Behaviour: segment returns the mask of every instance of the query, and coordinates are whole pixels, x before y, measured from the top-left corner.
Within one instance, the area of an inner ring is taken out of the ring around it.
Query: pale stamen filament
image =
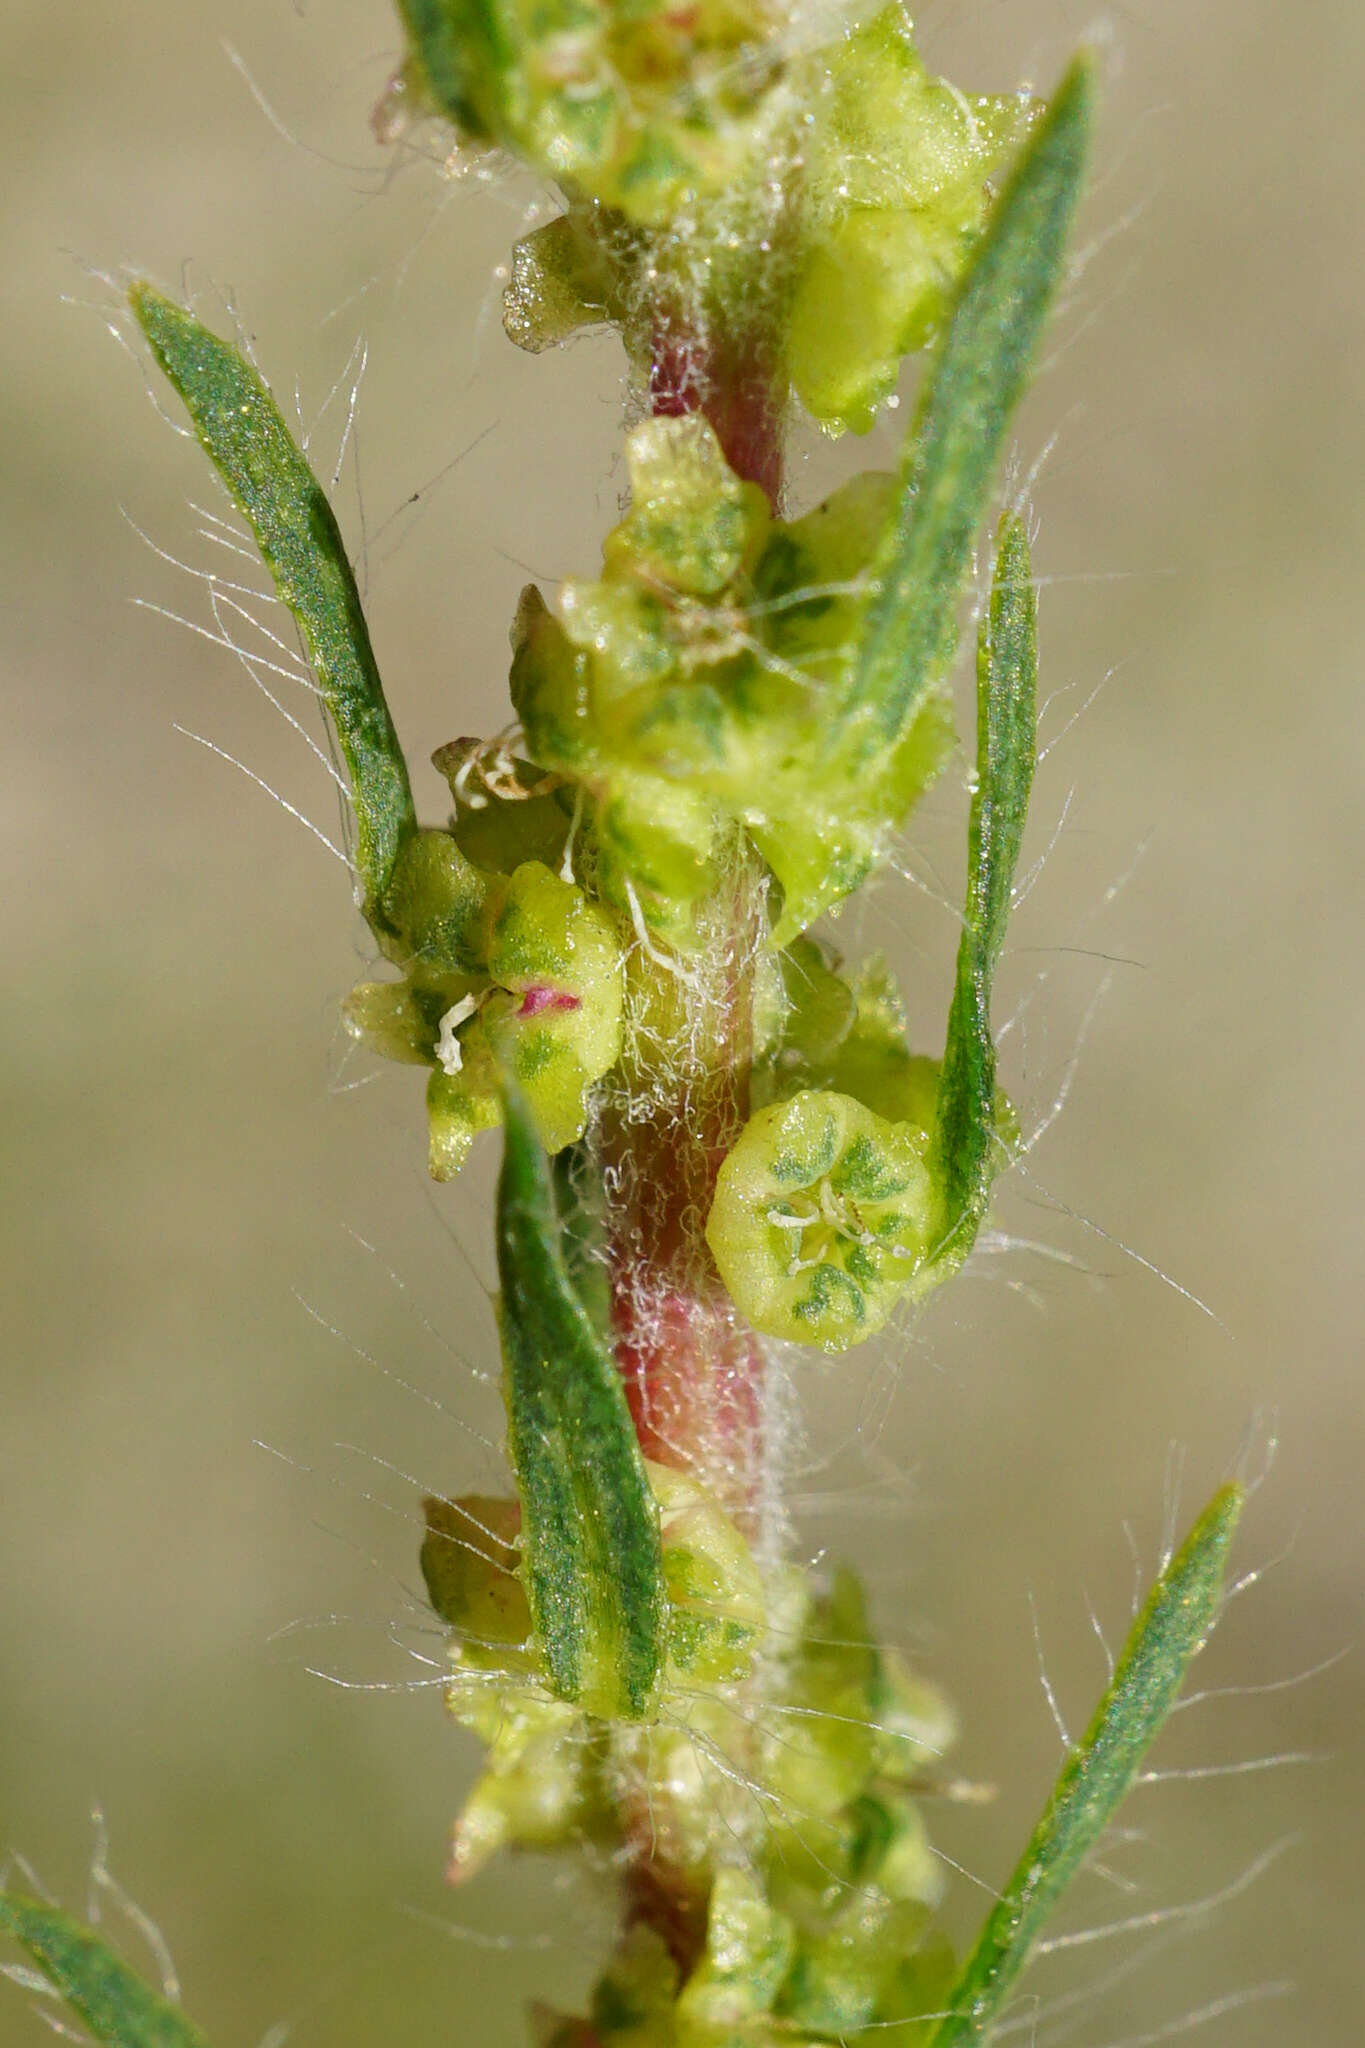
[[[818,1195],[806,1194],[789,1202],[787,1206],[771,1208],[765,1212],[765,1220],[775,1228],[795,1233],[792,1255],[786,1269],[786,1277],[792,1278],[825,1262],[830,1246],[831,1235],[868,1247],[879,1247],[879,1240],[866,1227],[854,1204],[846,1197],[838,1196],[827,1177],[821,1179]],[[813,1226],[815,1235],[808,1250],[806,1234]]]
[[[452,1077],[458,1075],[462,1067],[462,1050],[457,1034],[458,1028],[477,1012],[490,993],[491,989],[479,995],[468,994],[448,1009],[441,1018],[435,1052],[444,1073]]]

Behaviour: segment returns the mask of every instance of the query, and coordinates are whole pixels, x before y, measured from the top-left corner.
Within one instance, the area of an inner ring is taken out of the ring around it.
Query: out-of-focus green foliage
[[[102,1935],[44,1902],[11,1892],[0,1893],[0,1932],[16,1940],[75,2018],[99,2041],[113,2048],[206,2048],[205,2038],[171,2000],[150,1990]]]

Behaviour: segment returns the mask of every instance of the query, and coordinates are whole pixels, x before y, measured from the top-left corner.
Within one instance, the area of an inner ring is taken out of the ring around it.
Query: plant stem
[[[765,886],[753,856],[737,854],[731,876],[704,912],[701,947],[673,965],[639,948],[628,966],[628,1043],[620,1088],[607,1102],[597,1130],[607,1223],[615,1349],[636,1431],[648,1459],[688,1471],[707,1487],[751,1538],[763,1526],[767,1434],[763,1354],[759,1340],[736,1311],[719,1279],[703,1234],[720,1165],[748,1115],[755,952],[765,924]],[[649,1926],[662,1940],[686,1981],[704,1950],[709,1885],[689,1866],[669,1800],[657,1786],[622,1814],[629,1858],[624,1875],[624,1923]]]
[[[662,960],[638,956],[633,972],[633,1019],[621,1090],[603,1117],[599,1143],[608,1204],[612,1313],[619,1367],[645,1456],[693,1472],[751,1532],[759,1516],[759,1483],[764,1463],[763,1358],[760,1343],[730,1302],[703,1237],[720,1164],[749,1117],[754,958],[764,930],[764,883],[753,856],[736,851],[732,874],[699,916],[702,943],[672,977]],[[662,304],[656,323],[648,389],[654,414],[675,417],[701,410],[714,427],[730,465],[744,480],[758,482],[775,506],[782,479],[781,407],[777,395],[778,342],[771,318],[742,313],[729,322],[681,294]]]
[[[713,427],[730,468],[743,480],[759,484],[776,512],[783,482],[783,435],[786,389],[782,365],[798,168],[774,161],[769,184],[741,200],[742,235],[725,234],[719,217],[676,222],[650,245],[646,267],[653,303],[648,327],[648,403],[654,416],[677,417],[700,411]],[[742,239],[743,256],[733,253]]]
[[[715,430],[728,464],[738,475],[761,486],[776,511],[783,480],[782,423],[778,387],[778,351],[769,320],[746,323],[728,335],[700,349],[687,325],[662,314],[655,328],[649,383],[650,410],[657,416],[675,417],[701,410]]]
[[[704,1233],[720,1166],[750,1115],[755,959],[767,928],[765,877],[753,854],[736,845],[724,882],[698,915],[700,945],[674,962],[641,946],[628,963],[627,1038],[620,1085],[599,1119],[598,1142],[606,1204],[611,1303],[617,1362],[645,1457],[687,1471],[709,1489],[751,1539],[763,1533],[768,1440],[762,1343],[735,1307],[716,1270]],[[782,408],[779,397],[780,345],[771,313],[722,319],[683,296],[656,314],[648,389],[655,416],[705,413],[734,472],[760,485],[776,511],[782,483]],[[686,1982],[705,1949],[709,1887],[689,1866],[667,1802],[656,1787],[651,1799],[623,1815],[629,1856],[624,1879],[624,1924],[647,1925],[661,1938]]]
[[[762,1348],[723,1288],[703,1235],[719,1168],[748,1116],[752,1041],[753,963],[764,917],[763,880],[750,857],[739,857],[731,877],[703,914],[703,943],[676,965],[638,952],[628,973],[629,1046],[619,1089],[606,1104],[598,1135],[605,1189],[613,1327],[628,1401],[645,1456],[693,1473],[751,1533],[759,1517],[765,1439]]]

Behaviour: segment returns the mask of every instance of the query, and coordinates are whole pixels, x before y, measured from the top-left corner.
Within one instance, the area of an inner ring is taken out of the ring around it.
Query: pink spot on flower
[[[578,997],[543,986],[537,986],[526,991],[518,1016],[523,1017],[535,1016],[548,1012],[577,1010],[582,1005]]]

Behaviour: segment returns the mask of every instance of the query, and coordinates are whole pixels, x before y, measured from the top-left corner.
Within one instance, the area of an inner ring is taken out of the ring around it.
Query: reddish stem
[[[748,1117],[754,960],[763,914],[762,886],[751,862],[740,860],[730,889],[710,909],[708,939],[675,970],[639,955],[634,967],[646,1027],[642,1049],[628,1055],[622,1091],[606,1108],[599,1133],[604,1182],[607,1189],[612,1318],[627,1399],[646,1457],[694,1473],[744,1526],[754,1526],[763,1461],[763,1361],[757,1339],[737,1312],[719,1278],[704,1235],[719,1169]]]
[[[664,315],[656,326],[649,382],[650,409],[657,416],[677,417],[701,410],[713,426],[730,467],[743,479],[760,484],[776,511],[783,478],[783,470],[777,353],[772,336],[757,325],[741,328],[706,351],[699,349],[687,328]]]
[[[649,1817],[643,1810],[635,1815],[632,1839],[635,1852],[626,1875],[624,1927],[645,1925],[661,1938],[685,1982],[704,1953],[708,1902],[705,1894],[690,1883],[679,1863],[668,1856],[666,1845],[661,1845],[651,1832]]]
[[[762,1455],[762,1355],[757,1341],[735,1310],[717,1274],[703,1235],[720,1164],[748,1117],[752,1021],[752,960],[760,935],[762,904],[756,877],[743,867],[698,971],[709,989],[700,1001],[706,1015],[689,1017],[680,1028],[672,1100],[660,1100],[660,1070],[639,1077],[652,1109],[648,1121],[609,1112],[603,1131],[603,1163],[618,1192],[612,1204],[611,1291],[618,1360],[642,1448],[655,1461],[694,1470],[742,1522],[751,1522]],[[777,396],[777,351],[773,333],[757,321],[744,321],[699,343],[695,327],[664,306],[656,324],[648,391],[656,417],[705,412],[735,473],[762,486],[775,508],[782,481],[781,411]]]
[[[608,1193],[611,1299],[617,1358],[636,1430],[647,1458],[691,1472],[713,1491],[746,1532],[756,1528],[765,1458],[762,1347],[734,1307],[716,1271],[704,1234],[719,1167],[749,1115],[754,959],[763,928],[763,888],[752,863],[739,858],[732,895],[714,908],[710,941],[679,966],[698,985],[664,993],[659,1008],[675,1028],[642,1049],[649,1068],[627,1066],[624,1093],[607,1107],[600,1126],[601,1158]],[[782,481],[781,423],[773,346],[752,326],[702,352],[685,330],[663,317],[656,331],[649,389],[656,416],[705,412],[735,473],[762,486],[775,510]],[[625,1818],[632,1855],[625,1874],[626,1925],[645,1923],[661,1937],[686,1980],[704,1951],[708,1899],[685,1866],[657,1789],[647,1808]],[[643,959],[639,971],[662,978],[670,969]]]
[[[748,1116],[754,957],[763,914],[762,885],[751,863],[741,861],[727,899],[712,906],[712,941],[679,965],[689,980],[669,979],[670,969],[638,954],[632,971],[658,980],[641,991],[651,1025],[667,1027],[644,1043],[645,1068],[627,1056],[624,1092],[608,1104],[599,1130],[608,1206],[612,1312],[626,1396],[646,1457],[693,1473],[747,1532],[757,1528],[765,1457],[763,1361],[759,1342],[737,1313],[718,1277],[703,1234],[719,1168]],[[663,1939],[685,1980],[704,1952],[707,1902],[683,1854],[686,1829],[676,1823],[659,1787],[623,1815],[630,1858],[624,1877],[627,1924],[646,1923]]]

